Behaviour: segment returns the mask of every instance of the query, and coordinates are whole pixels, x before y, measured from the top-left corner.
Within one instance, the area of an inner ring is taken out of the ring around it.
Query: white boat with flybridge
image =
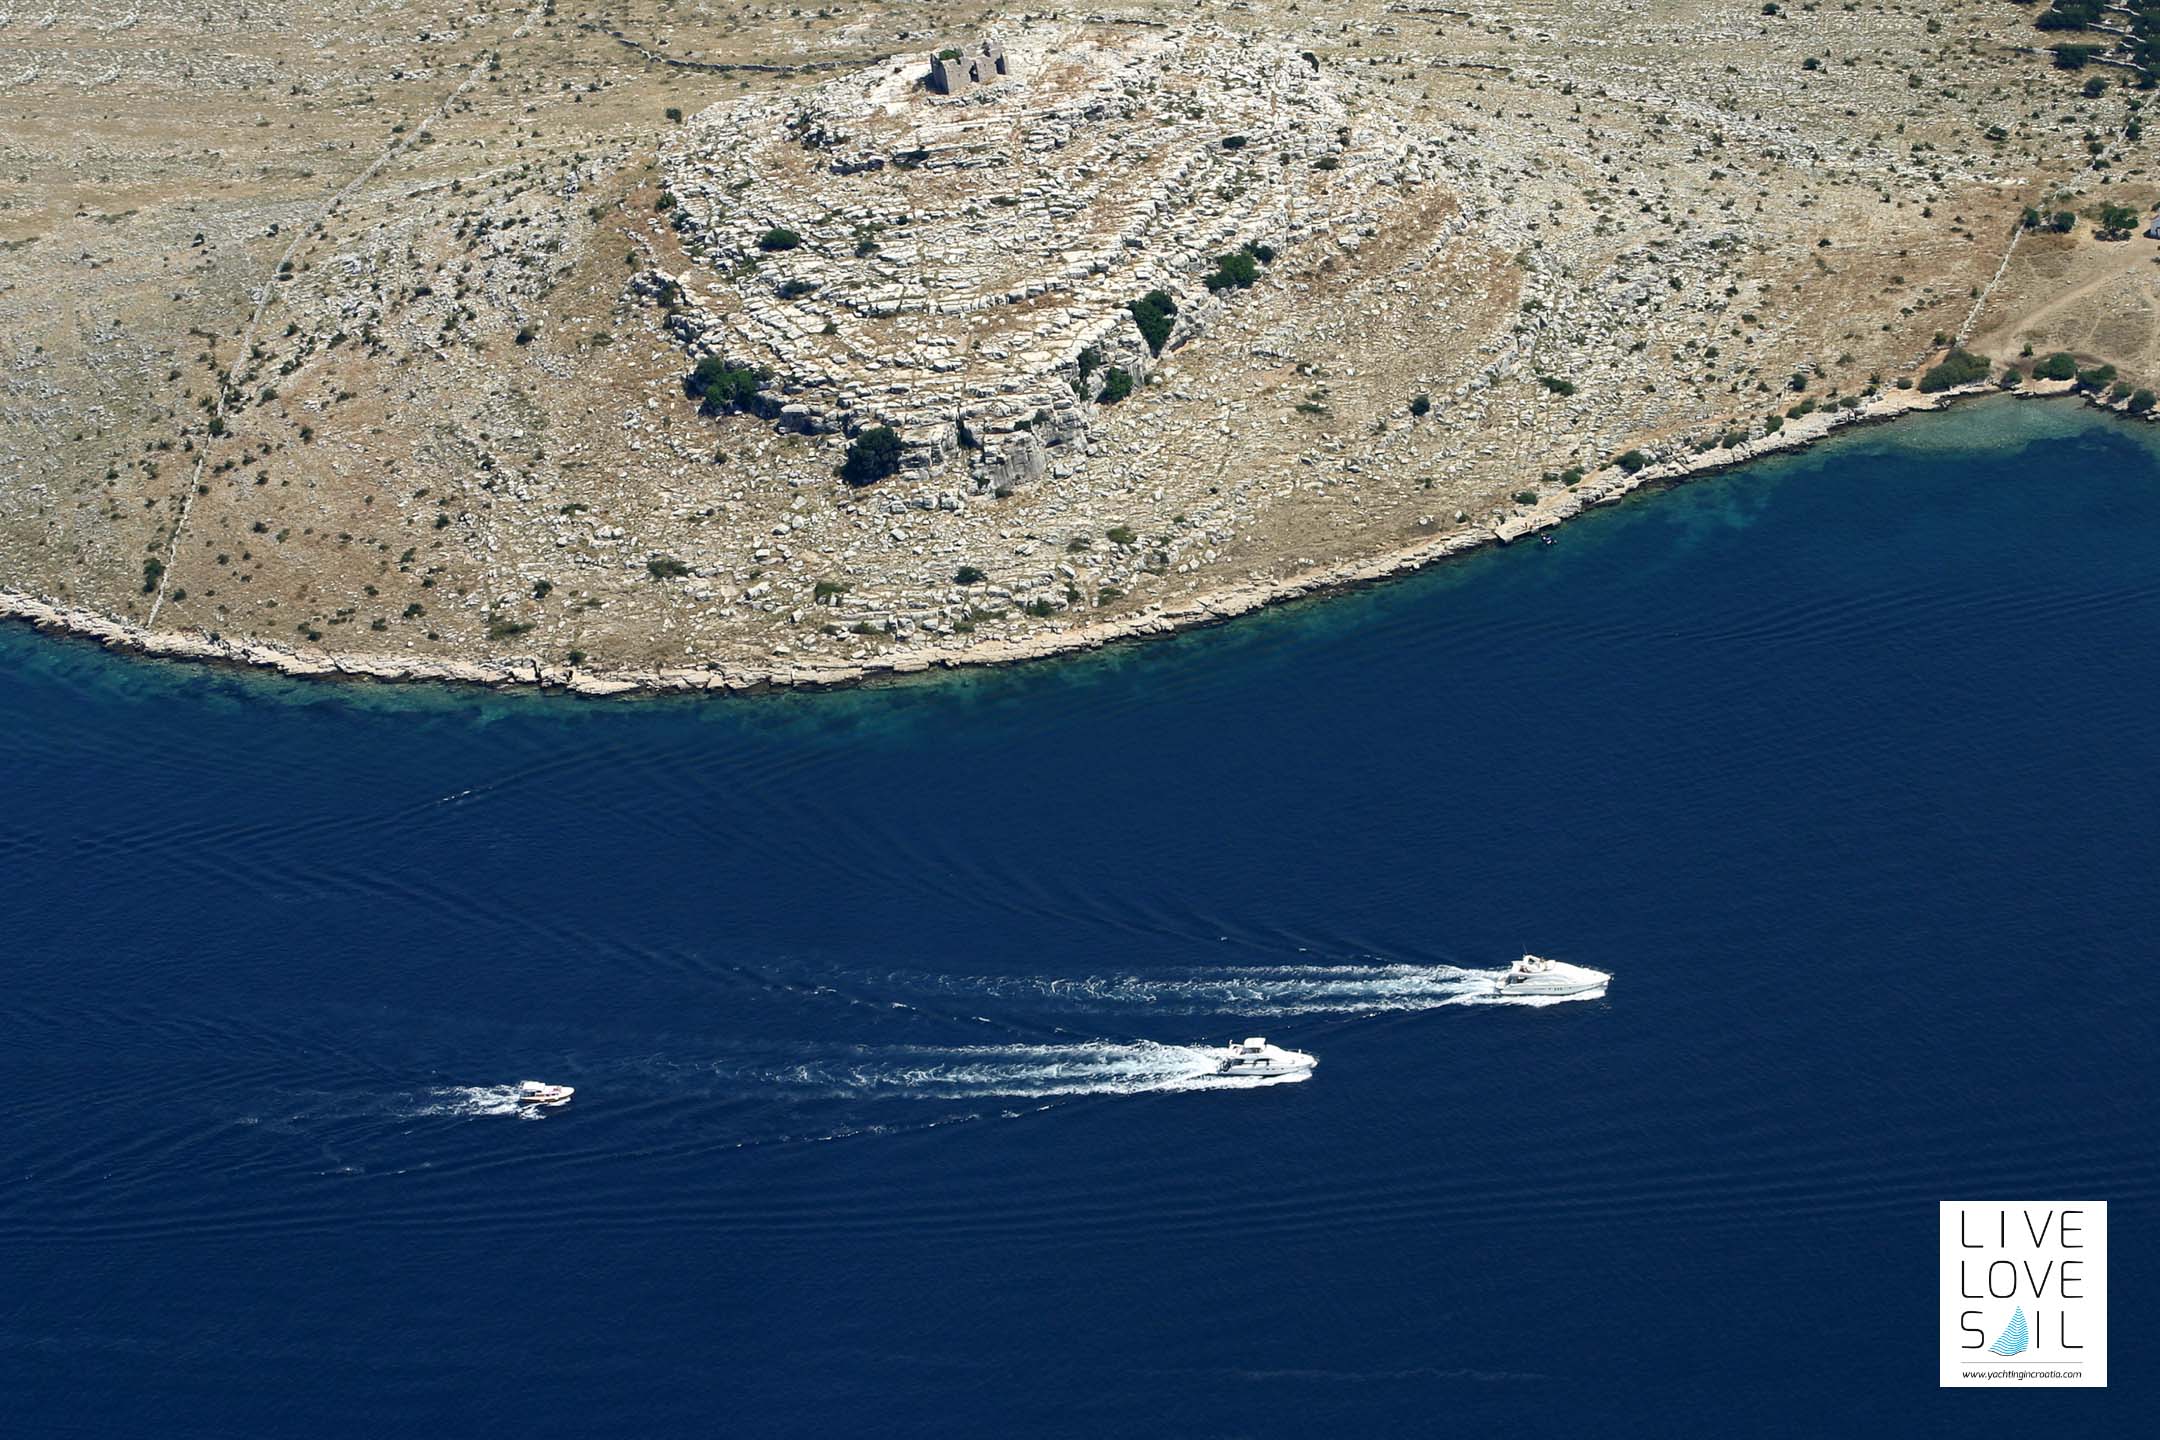
[[[1243,1079],[1286,1081],[1307,1079],[1317,1064],[1317,1058],[1308,1053],[1290,1050],[1271,1044],[1262,1037],[1251,1037],[1211,1053],[1215,1063],[1214,1068],[1204,1079],[1228,1081]]]
[[[574,1087],[529,1080],[519,1083],[516,1100],[519,1105],[547,1106],[560,1106],[571,1100],[575,1092]]]
[[[1526,953],[1495,982],[1496,994],[1512,998],[1558,998],[1587,997],[1603,993],[1611,977],[1606,972]]]

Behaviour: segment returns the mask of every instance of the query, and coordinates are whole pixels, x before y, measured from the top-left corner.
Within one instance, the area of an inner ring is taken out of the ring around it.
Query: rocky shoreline
[[[1472,525],[1384,554],[1316,568],[1285,580],[1242,585],[1175,606],[1153,607],[1118,619],[1004,640],[905,651],[869,661],[759,665],[733,664],[617,670],[543,664],[529,657],[479,661],[438,660],[333,651],[224,638],[211,632],[156,630],[12,589],[0,589],[0,616],[147,656],[256,666],[290,676],[537,687],[590,697],[701,691],[742,692],[850,687],[940,669],[1017,664],[1217,624],[1271,605],[1371,584],[1495,544],[1505,545],[1651,485],[1671,485],[1814,444],[1840,429],[1943,408],[1958,397],[2003,393],[2033,398],[2071,393],[2074,382],[2029,382],[2008,393],[1985,381],[1926,395],[1916,390],[1889,390],[1853,410],[1817,411],[1751,443],[1687,456],[1629,472],[1609,466],[1498,526]]]

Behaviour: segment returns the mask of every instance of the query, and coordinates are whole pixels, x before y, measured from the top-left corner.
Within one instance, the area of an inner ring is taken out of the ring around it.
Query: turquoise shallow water
[[[1073,661],[848,694],[624,703],[315,685],[125,659],[16,628],[0,630],[0,913],[7,921],[0,1202],[0,1375],[23,1434],[1101,1434],[1110,1432],[1947,1433],[2000,1422],[2124,1434],[2146,1403],[2153,1310],[2160,749],[2160,458],[2146,435],[2065,408],[1996,403],[1906,422],[1585,518],[1559,536],[1359,594]],[[2114,1389],[1952,1397],[1933,1388],[1935,1202],[2008,1196],[2113,1202]],[[1474,1003],[1478,977],[1528,947],[1614,972],[1607,998],[1539,1009]],[[1230,1092],[1185,1089],[1197,1046],[1256,1032],[1322,1057],[1309,1084]],[[571,1108],[520,1121],[498,1087],[530,1075],[578,1085]]]

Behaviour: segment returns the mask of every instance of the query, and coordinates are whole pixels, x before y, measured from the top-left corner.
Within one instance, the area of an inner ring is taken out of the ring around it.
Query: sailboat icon
[[[2029,1344],[2027,1321],[2020,1306],[2015,1309],[2013,1315],[1999,1337],[1989,1348],[1991,1352],[1999,1356],[2013,1356],[2025,1351]]]

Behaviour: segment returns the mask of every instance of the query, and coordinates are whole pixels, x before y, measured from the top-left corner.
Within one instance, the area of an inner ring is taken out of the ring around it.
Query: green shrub
[[[1430,412],[1432,407],[1429,395],[1421,392],[1413,397],[1409,403],[1409,413],[1416,418],[1421,418]]]
[[[1130,373],[1121,367],[1111,367],[1106,374],[1105,384],[1097,399],[1102,405],[1114,405],[1130,395],[1134,387],[1134,381]]]
[[[1991,364],[1986,358],[1961,349],[1953,348],[1943,360],[1926,371],[1917,385],[1922,392],[1933,393],[1985,379],[1990,372]]]
[[[1138,537],[1136,532],[1129,526],[1121,524],[1110,527],[1106,532],[1106,538],[1112,543],[1123,546],[1129,546],[1137,542]]]
[[[1631,449],[1616,458],[1614,462],[1627,473],[1634,474],[1646,466],[1649,462],[1647,456],[1638,449]]]
[[[1267,247],[1249,244],[1237,251],[1218,256],[1215,263],[1215,269],[1202,279],[1209,291],[1219,293],[1225,290],[1248,288],[1257,282],[1259,265],[1272,259],[1273,251]]]
[[[656,555],[649,558],[647,567],[651,577],[657,580],[683,577],[691,574],[691,567],[681,560],[663,555]]]
[[[864,486],[886,478],[899,470],[902,446],[897,433],[888,426],[880,425],[865,430],[849,444],[840,472],[841,477],[851,485]]]
[[[2098,390],[2104,388],[2116,378],[2116,368],[2110,363],[2079,371],[2076,379],[2081,389]]]
[[[802,238],[795,231],[782,227],[773,227],[764,232],[757,242],[760,249],[767,252],[778,252],[792,250],[802,245]]]
[[[2137,229],[2141,216],[2140,211],[2131,206],[2112,203],[2102,204],[2099,220],[2100,238],[2112,240],[2126,239]]]
[[[2055,0],[2054,4],[2035,21],[2036,28],[2044,31],[2084,29],[2099,19],[2101,7],[2097,0]]]
[[[1159,356],[1172,331],[1177,308],[1173,299],[1165,292],[1158,289],[1131,303],[1128,307],[1151,353]]]
[[[1537,491],[1525,489],[1514,493],[1512,498],[1519,505],[1528,507],[1535,504],[1539,498]]]
[[[2036,379],[2057,381],[2075,379],[2079,370],[2075,358],[2067,352],[2056,352],[2035,363],[2032,373]]]
[[[2143,415],[2154,409],[2156,398],[2153,390],[2146,388],[2139,388],[2131,396],[2127,404],[2128,413]]]
[[[984,571],[974,565],[963,565],[956,570],[953,577],[954,583],[963,586],[968,586],[984,582],[988,577]]]
[[[1540,375],[1537,382],[1550,392],[1562,397],[1573,396],[1578,388],[1571,382],[1560,377]]]
[[[708,415],[755,409],[761,387],[773,377],[767,368],[732,365],[717,357],[709,356],[701,360],[695,370],[683,382],[686,394],[700,401],[700,412]]]

